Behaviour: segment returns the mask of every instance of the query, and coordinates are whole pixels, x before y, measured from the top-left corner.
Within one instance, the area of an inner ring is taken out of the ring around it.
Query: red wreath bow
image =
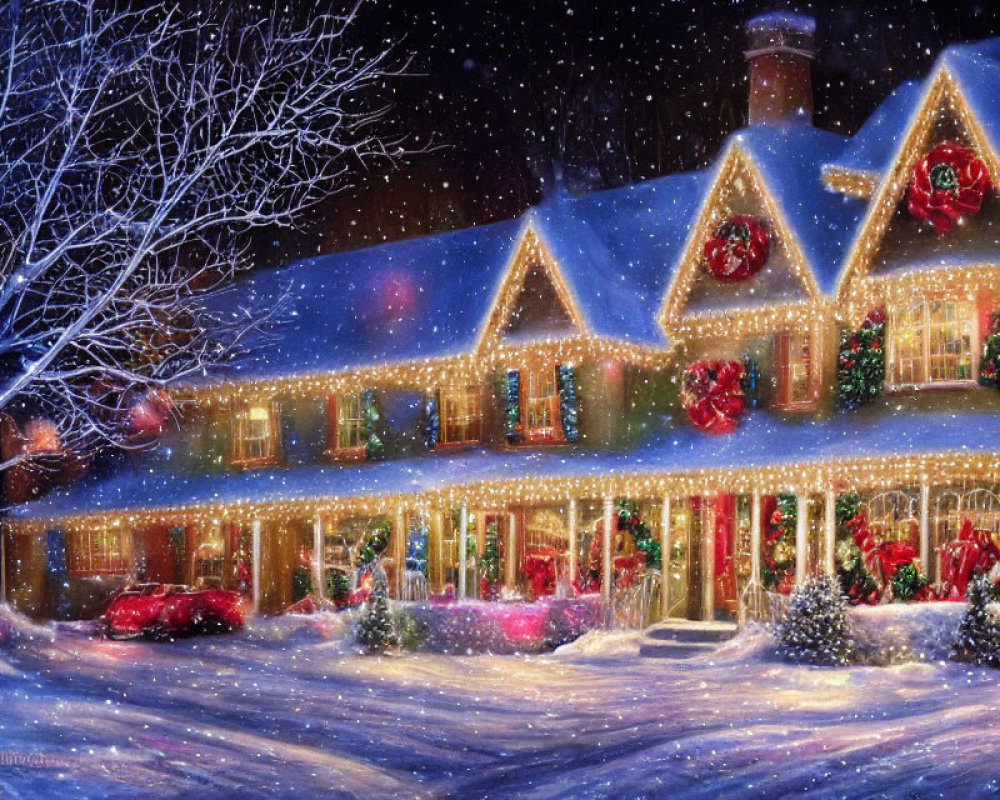
[[[963,215],[972,215],[980,210],[985,194],[990,188],[991,182],[983,162],[964,146],[947,140],[937,146],[914,166],[908,190],[908,210],[913,217],[930,222],[935,232],[940,235],[948,233],[956,220]]]
[[[966,517],[957,537],[943,547],[942,575],[949,597],[956,599],[964,599],[968,584],[974,575],[987,573],[1000,558],[1000,551],[993,541],[989,531],[974,529],[972,521]]]
[[[766,262],[769,252],[769,234],[754,217],[747,216],[735,216],[730,218],[717,229],[712,238],[705,243],[703,252],[709,269],[713,276],[720,280],[735,281],[745,280],[758,272]]]
[[[701,361],[693,364],[685,370],[682,391],[682,403],[695,427],[701,430],[713,433],[726,433],[734,430],[745,409],[741,380],[743,375],[743,367],[740,362],[732,361],[709,362]]]
[[[863,512],[858,514],[850,524],[855,543],[861,552],[868,572],[884,587],[888,586],[896,572],[902,566],[913,563],[917,560],[917,551],[906,541],[879,541],[867,525],[866,518]]]

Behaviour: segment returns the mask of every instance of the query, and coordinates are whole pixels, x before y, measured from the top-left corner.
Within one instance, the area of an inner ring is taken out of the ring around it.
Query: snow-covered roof
[[[843,258],[852,242],[865,210],[865,204],[858,198],[830,193],[822,183],[822,166],[843,149],[847,140],[843,137],[805,124],[795,124],[787,126],[753,126],[737,132],[733,137],[758,167],[770,193],[810,263],[817,283],[823,292],[832,292],[835,288]]]
[[[687,426],[664,431],[629,451],[600,452],[579,447],[535,450],[526,447],[508,451],[479,449],[462,452],[433,453],[413,458],[375,463],[309,466],[261,471],[185,475],[169,466],[171,455],[165,447],[148,455],[141,465],[106,477],[88,476],[71,486],[12,509],[12,518],[23,521],[88,513],[255,502],[263,503],[423,492],[484,481],[523,478],[593,477],[648,473],[685,473],[709,469],[751,468],[868,457],[903,457],[947,451],[990,452],[995,450],[996,415],[990,412],[839,414],[820,420],[784,420],[763,411],[752,412],[733,434],[713,438]]]
[[[914,81],[908,81],[899,85],[875,110],[839,155],[830,162],[834,166],[851,170],[881,173],[889,164],[895,154],[901,137],[917,107],[923,85]]]

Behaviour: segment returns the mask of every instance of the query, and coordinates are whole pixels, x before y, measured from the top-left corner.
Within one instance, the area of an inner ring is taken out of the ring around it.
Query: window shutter
[[[329,395],[328,400],[328,449],[332,455],[339,447],[339,428],[337,414],[337,400],[336,395]]]
[[[505,416],[505,432],[508,443],[515,444],[520,441],[521,421],[520,372],[516,370],[509,370],[506,375]]]

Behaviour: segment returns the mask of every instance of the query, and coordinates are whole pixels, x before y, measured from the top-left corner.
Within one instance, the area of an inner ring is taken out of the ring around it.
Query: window
[[[129,574],[132,564],[131,536],[125,530],[97,530],[73,533],[68,536],[67,547],[68,575],[76,577]]]
[[[527,441],[549,441],[563,439],[560,420],[560,399],[556,383],[556,371],[554,366],[538,369],[533,369],[527,372],[527,380],[523,385],[524,398],[523,415],[526,425]]]
[[[892,384],[901,385],[970,381],[975,378],[973,353],[978,349],[976,306],[970,301],[945,298],[932,298],[898,311],[890,318],[889,335],[891,342],[891,366]]]
[[[362,406],[360,394],[350,394],[348,395],[338,395],[330,399],[330,406],[331,434],[330,449],[335,454],[356,454],[363,451],[364,445],[362,434]]]
[[[234,463],[248,465],[272,463],[276,461],[278,440],[277,431],[277,407],[273,404],[254,404],[236,412],[234,416],[233,457]]]
[[[454,444],[479,441],[481,437],[481,397],[478,385],[442,389],[440,393],[440,437],[439,444]]]
[[[814,341],[811,333],[797,333],[788,332],[777,335],[776,343],[777,371],[779,378],[777,405],[781,408],[792,409],[811,407],[818,398],[819,382],[814,370],[818,360],[814,351]]]

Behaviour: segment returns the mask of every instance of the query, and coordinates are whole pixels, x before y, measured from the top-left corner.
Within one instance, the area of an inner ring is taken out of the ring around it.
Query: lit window
[[[562,439],[560,423],[560,400],[556,383],[555,367],[550,366],[542,369],[534,369],[528,372],[525,390],[525,418],[527,425],[527,440],[532,441]]]
[[[973,302],[953,299],[940,298],[927,300],[896,312],[890,320],[892,382],[898,385],[906,385],[971,380],[975,378],[973,353],[977,349],[976,334],[976,310]]]
[[[234,417],[234,461],[238,463],[255,464],[271,462],[276,459],[277,449],[277,427],[275,423],[276,413],[273,405],[256,404],[237,411]]]
[[[71,533],[67,538],[67,567],[70,576],[79,577],[126,574],[130,572],[132,563],[131,538],[125,530],[92,530],[90,531]]]
[[[481,405],[480,392],[477,386],[443,388],[440,393],[440,444],[449,444],[480,441],[481,432]]]
[[[339,395],[331,399],[332,410],[331,419],[334,434],[331,443],[331,450],[336,451],[358,450],[363,447],[362,430],[362,407],[360,395],[356,394],[349,395]]]
[[[816,362],[813,338],[809,333],[788,333],[779,334],[776,341],[779,382],[778,391],[778,405],[787,408],[810,406],[818,399],[818,380],[814,370]]]

